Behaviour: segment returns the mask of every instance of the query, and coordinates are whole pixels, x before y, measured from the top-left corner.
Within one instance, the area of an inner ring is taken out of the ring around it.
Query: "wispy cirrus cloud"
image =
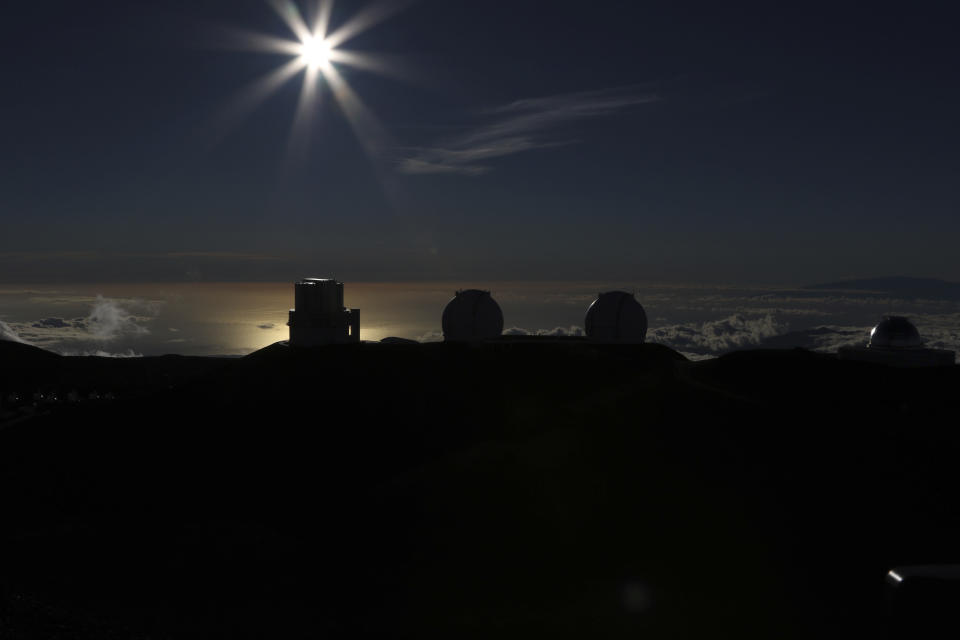
[[[659,97],[655,94],[630,88],[575,93],[520,100],[482,112],[479,122],[458,135],[449,138],[434,146],[409,149],[410,154],[399,161],[399,171],[410,175],[441,174],[476,176],[489,172],[492,168],[487,161],[525,152],[569,145],[577,141],[556,137],[563,127],[579,120],[608,116],[631,107],[658,101]]]

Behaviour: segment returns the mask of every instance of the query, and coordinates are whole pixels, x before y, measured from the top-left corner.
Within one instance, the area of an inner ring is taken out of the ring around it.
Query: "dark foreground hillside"
[[[0,537],[0,638],[138,638],[567,637],[730,638],[885,637],[884,574],[892,565],[960,561],[956,425],[959,369],[901,370],[842,361],[801,351],[744,352],[696,364],[661,346],[595,347],[583,342],[526,340],[474,346],[365,344],[300,351],[277,344],[240,360],[145,358],[136,363],[57,358],[19,348],[16,375],[5,365],[0,394],[30,394],[47,372],[56,393],[76,391],[76,398],[9,413],[0,431],[0,499],[5,515]]]

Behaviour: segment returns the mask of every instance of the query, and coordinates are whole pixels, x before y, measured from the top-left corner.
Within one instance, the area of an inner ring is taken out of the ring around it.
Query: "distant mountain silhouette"
[[[906,298],[930,298],[956,300],[960,300],[960,283],[947,281],[935,278],[922,278],[898,276],[850,280],[809,285],[802,288],[817,290],[847,290],[866,291]]]

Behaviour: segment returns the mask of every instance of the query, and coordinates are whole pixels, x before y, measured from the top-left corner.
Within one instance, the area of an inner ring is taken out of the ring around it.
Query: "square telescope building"
[[[360,331],[360,309],[346,309],[343,304],[344,296],[344,284],[333,279],[306,278],[295,283],[295,308],[290,310],[288,324],[290,333],[289,342],[291,346],[308,347],[333,344],[358,343]]]

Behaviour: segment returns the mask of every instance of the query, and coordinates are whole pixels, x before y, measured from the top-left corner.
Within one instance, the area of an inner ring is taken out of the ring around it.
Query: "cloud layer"
[[[82,356],[93,357],[116,358],[124,359],[127,358],[138,358],[143,357],[143,354],[136,352],[132,349],[118,352],[110,352],[102,350],[82,350],[78,351],[62,350],[60,353],[65,356]]]
[[[134,339],[151,333],[146,325],[159,313],[160,303],[135,299],[122,300],[107,298],[99,295],[92,299],[89,313],[86,317],[66,318],[51,316],[30,322],[8,323],[0,322],[0,339],[30,344],[67,355],[94,355],[104,357],[136,357],[140,355],[130,347],[115,353],[105,350],[104,346],[125,339]]]
[[[115,300],[108,299],[98,295],[90,314],[86,320],[86,329],[94,339],[101,341],[111,341],[123,336],[132,335],[144,335],[149,333],[148,329],[139,322],[148,319],[136,316]]]
[[[753,316],[735,314],[723,319],[696,324],[675,324],[654,329],[648,332],[648,341],[664,344],[682,352],[689,352],[712,355],[739,348],[760,345],[766,340],[785,333],[789,325],[772,315]]]
[[[783,349],[800,348],[833,354],[843,347],[862,346],[867,344],[872,326],[821,325],[790,331],[788,324],[771,315],[749,316],[735,315],[721,320],[701,323],[671,325],[651,330],[648,334],[648,341],[664,344],[694,359],[717,356],[730,351],[746,348]],[[913,317],[920,331],[927,348],[953,350],[960,357],[960,313]]]
[[[502,335],[513,336],[519,336],[528,335],[554,337],[576,337],[583,336],[584,332],[582,327],[574,326],[568,327],[557,327],[550,329],[541,329],[529,330],[518,327],[512,327],[504,331]]]
[[[842,347],[866,345],[872,326],[820,325],[791,331],[789,322],[774,314],[736,313],[725,318],[703,322],[669,324],[649,329],[646,341],[671,347],[693,361],[710,358],[740,349],[787,349],[800,348],[833,354]],[[960,313],[918,316],[915,320],[922,331],[925,347],[953,350],[960,356]],[[537,329],[510,327],[502,333],[507,336],[584,336],[584,330],[579,326]],[[443,341],[441,332],[430,332],[419,337],[420,342]]]
[[[637,299],[644,305],[651,323],[647,341],[665,344],[691,358],[713,357],[737,349],[798,347],[832,353],[842,346],[866,344],[870,328],[885,314],[908,316],[915,324],[928,347],[960,351],[960,300],[919,298],[907,299],[854,291],[777,290],[724,287],[650,285],[637,288]],[[281,321],[263,315],[264,301],[251,297],[248,287],[237,287],[231,312],[211,320],[210,308],[204,297],[188,305],[172,296],[164,303],[132,297],[95,297],[74,292],[21,290],[1,292],[4,315],[0,324],[0,339],[31,343],[60,353],[157,354],[175,351],[190,355],[248,352],[267,342],[275,331],[285,328]],[[597,292],[625,286],[606,283],[574,285],[504,284],[497,287],[497,297],[507,320],[505,335],[581,336],[583,314]],[[388,335],[431,341],[441,341],[439,310],[445,297],[430,287],[405,292],[403,306],[358,304],[366,312],[365,339]],[[168,322],[152,332],[161,310]],[[287,299],[281,297],[270,302],[282,308]],[[235,331],[239,320],[251,331]]]

